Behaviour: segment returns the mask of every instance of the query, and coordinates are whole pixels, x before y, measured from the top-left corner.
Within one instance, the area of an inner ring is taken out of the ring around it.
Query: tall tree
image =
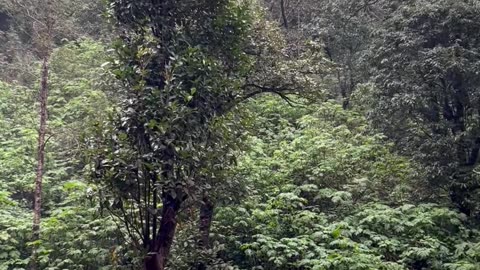
[[[49,66],[50,56],[53,49],[53,43],[55,22],[53,16],[53,8],[51,0],[45,0],[41,1],[30,2],[26,1],[22,2],[17,1],[13,2],[20,7],[25,17],[31,24],[32,33],[31,37],[35,51],[42,63],[41,68],[40,85],[38,98],[39,104],[39,111],[38,116],[39,120],[37,150],[37,160],[34,197],[33,216],[32,241],[35,242],[40,239],[40,229],[42,206],[42,186],[45,164],[45,149],[47,129],[47,120],[48,116],[47,105],[48,95],[49,73]],[[34,244],[32,255],[32,259],[31,263],[32,269],[37,269],[37,256],[36,247]]]
[[[48,111],[49,83],[50,79],[49,70],[50,58],[55,47],[65,39],[75,39],[88,32],[88,30],[80,31],[79,26],[76,22],[77,16],[72,16],[72,11],[85,9],[91,2],[54,0],[2,0],[2,17],[5,24],[4,29],[8,34],[3,37],[10,55],[6,60],[5,66],[6,76],[11,73],[8,69],[12,66],[19,65],[24,60],[29,61],[20,68],[19,74],[28,73],[29,67],[34,65],[37,60],[41,62],[39,79],[40,83],[38,95],[38,120],[37,160],[33,206],[33,229],[32,240],[35,244],[40,238],[40,227],[42,211],[42,184],[45,171],[45,156],[48,128]],[[16,74],[7,79],[26,85],[33,86],[33,82],[38,77],[34,75],[22,76]],[[33,250],[32,269],[37,267],[36,243]],[[29,57],[15,57],[19,55],[31,55]],[[15,80],[21,77],[26,81]],[[94,25],[99,26],[100,22]]]
[[[225,143],[221,136],[211,136],[216,133],[215,123],[234,109],[236,105],[257,95],[268,92],[277,94],[288,100],[286,94],[301,91],[296,85],[310,81],[304,74],[310,74],[314,67],[305,61],[290,68],[285,67],[286,62],[277,46],[271,43],[272,34],[257,36],[252,21],[254,16],[261,16],[260,12],[245,2],[223,0],[209,1],[203,0],[151,2],[153,1],[112,1],[113,12],[124,34],[117,47],[118,59],[114,72],[123,83],[125,92],[121,115],[105,137],[107,147],[99,152],[96,176],[114,193],[107,193],[105,205],[109,205],[112,213],[121,217],[132,241],[139,251],[145,252],[144,269],[164,269],[169,256],[177,225],[178,214],[187,199],[198,200],[194,195],[201,194],[208,184],[202,173],[212,156],[219,157]],[[265,71],[268,62],[269,71]],[[299,72],[303,67],[305,72]]]
[[[479,73],[480,37],[472,34],[480,31],[480,2],[475,0],[447,1],[418,0],[394,13],[387,21],[385,29],[380,32],[376,45],[372,48],[374,72],[377,85],[371,104],[373,109],[370,114],[376,125],[395,141],[400,151],[414,157],[427,168],[431,187],[438,187],[448,190],[448,194],[459,210],[469,216],[479,214],[478,193],[480,186],[479,179],[475,170],[479,165],[480,137],[480,80]]]
[[[111,212],[121,215],[133,243],[146,252],[144,263],[145,269],[164,269],[170,252],[177,224],[177,215],[192,189],[203,188],[198,172],[209,151],[202,150],[209,138],[211,122],[230,108],[239,92],[241,84],[238,77],[246,66],[245,59],[240,50],[248,27],[249,20],[244,7],[225,1],[188,1],[180,3],[176,1],[153,2],[147,1],[113,1],[113,8],[120,24],[128,34],[118,48],[121,65],[117,67],[116,73],[126,86],[126,95],[122,117],[117,124],[116,136],[112,138],[113,152],[108,150],[99,162],[100,166],[99,176],[106,179],[115,192]]]

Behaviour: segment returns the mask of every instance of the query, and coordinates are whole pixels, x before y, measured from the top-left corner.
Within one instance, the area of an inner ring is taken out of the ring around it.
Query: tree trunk
[[[208,249],[209,245],[209,239],[210,229],[213,218],[214,208],[214,204],[205,196],[202,201],[202,204],[200,208],[199,223],[199,231],[200,235],[199,244],[199,249],[203,250]],[[200,260],[197,264],[196,270],[207,270],[206,263]]]
[[[47,104],[48,92],[49,56],[48,54],[44,56],[42,68],[41,83],[39,97],[40,107],[39,114],[40,118],[39,129],[39,133],[37,147],[37,164],[34,197],[34,212],[32,234],[32,240],[36,241],[40,239],[40,225],[41,219],[42,197],[42,183],[44,170],[45,150],[45,138],[47,126]],[[32,255],[32,268],[33,270],[37,269],[36,259],[37,260],[36,248],[34,245]]]
[[[284,0],[281,0],[280,3],[281,13],[283,21],[283,24],[286,29],[288,29],[288,23],[285,9],[285,5]]]
[[[167,196],[164,200],[164,204],[163,208],[162,213],[159,231],[157,236],[154,242],[152,251],[148,253],[144,260],[144,264],[145,270],[164,270],[166,265],[168,256],[169,256],[174,237],[177,224],[177,219],[176,221],[178,210],[180,209],[181,201],[173,198],[171,196]]]
[[[463,188],[456,186],[451,186],[449,191],[449,195],[451,200],[455,205],[459,211],[469,217],[472,215],[472,211],[473,207],[471,204],[470,199],[471,201],[471,196],[469,190],[465,188]]]
[[[209,201],[208,197],[204,197],[202,201],[202,204],[200,210],[200,222],[199,226],[200,238],[199,246],[203,248],[208,248],[209,246],[209,239],[210,229],[213,218],[214,207],[213,203]]]

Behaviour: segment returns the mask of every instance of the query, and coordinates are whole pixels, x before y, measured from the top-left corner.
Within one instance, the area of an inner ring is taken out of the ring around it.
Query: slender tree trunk
[[[281,0],[280,3],[281,13],[283,21],[283,24],[286,29],[288,29],[288,23],[285,9],[285,5],[284,0]]]
[[[202,204],[200,208],[199,221],[199,231],[200,235],[199,244],[199,249],[204,250],[208,249],[209,245],[209,240],[210,228],[212,223],[214,210],[214,204],[210,201],[208,197],[205,196],[202,201]],[[196,270],[206,270],[207,268],[206,263],[200,260],[197,264]]]
[[[208,197],[204,197],[202,201],[202,204],[200,210],[200,225],[199,223],[200,239],[199,246],[203,248],[208,248],[209,246],[209,237],[211,224],[213,219],[214,205],[209,199]]]
[[[154,242],[153,250],[148,254],[144,260],[145,266],[144,264],[145,270],[164,270],[170,253],[176,229],[177,223],[176,217],[177,219],[178,210],[180,209],[181,201],[173,198],[171,196],[167,196],[164,200],[164,204],[163,208],[162,213],[159,231],[156,238]]]
[[[41,74],[41,84],[39,96],[40,107],[39,114],[40,121],[39,126],[39,133],[37,147],[37,164],[34,197],[34,213],[32,233],[33,235],[32,240],[36,241],[40,239],[40,225],[41,219],[42,197],[42,183],[44,170],[45,152],[45,138],[47,127],[47,120],[48,116],[47,111],[48,86],[49,70],[49,55],[45,54],[43,61]],[[32,255],[32,269],[37,269],[37,257],[36,248],[34,245]]]
[[[449,189],[449,193],[451,201],[453,202],[459,211],[469,217],[473,216],[472,215],[472,211],[474,207],[470,201],[471,199],[471,191],[467,188],[460,187],[457,185],[455,186],[451,186]]]

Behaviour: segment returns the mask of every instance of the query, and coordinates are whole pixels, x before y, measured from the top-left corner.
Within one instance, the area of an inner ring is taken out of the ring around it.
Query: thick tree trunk
[[[37,164],[34,197],[34,212],[32,234],[33,235],[32,240],[36,241],[40,239],[40,225],[41,219],[42,197],[42,183],[44,170],[45,150],[45,139],[47,127],[47,120],[48,116],[47,111],[48,85],[49,63],[49,55],[45,55],[43,60],[40,91],[39,96],[40,107],[39,114],[40,121],[39,126],[39,133],[37,147]],[[32,269],[37,269],[36,261],[37,257],[36,248],[34,245],[32,255]]]
[[[202,204],[200,208],[199,221],[199,231],[200,235],[199,244],[199,249],[203,250],[208,249],[209,245],[209,240],[210,228],[212,223],[214,210],[214,205],[207,197],[203,197]],[[197,263],[196,270],[207,270],[206,263],[202,261]]]
[[[177,220],[176,220],[178,211],[182,202],[169,196],[164,199],[164,204],[163,208],[162,213],[159,231],[157,236],[154,242],[152,251],[148,254],[144,260],[144,264],[145,270],[164,270],[169,256],[175,233],[177,224]]]

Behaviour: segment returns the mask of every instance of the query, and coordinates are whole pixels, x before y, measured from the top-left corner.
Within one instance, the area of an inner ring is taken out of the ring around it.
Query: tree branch
[[[289,94],[293,94],[295,93],[293,89],[289,88],[288,86],[274,87],[270,87],[258,85],[253,83],[248,83],[250,84],[246,84],[241,88],[245,89],[252,88],[258,89],[254,91],[249,93],[242,97],[241,97],[239,102],[243,102],[251,98],[260,94],[267,93],[271,93],[275,94],[279,96],[291,106],[294,107],[293,103],[295,103],[292,99],[287,96]]]

